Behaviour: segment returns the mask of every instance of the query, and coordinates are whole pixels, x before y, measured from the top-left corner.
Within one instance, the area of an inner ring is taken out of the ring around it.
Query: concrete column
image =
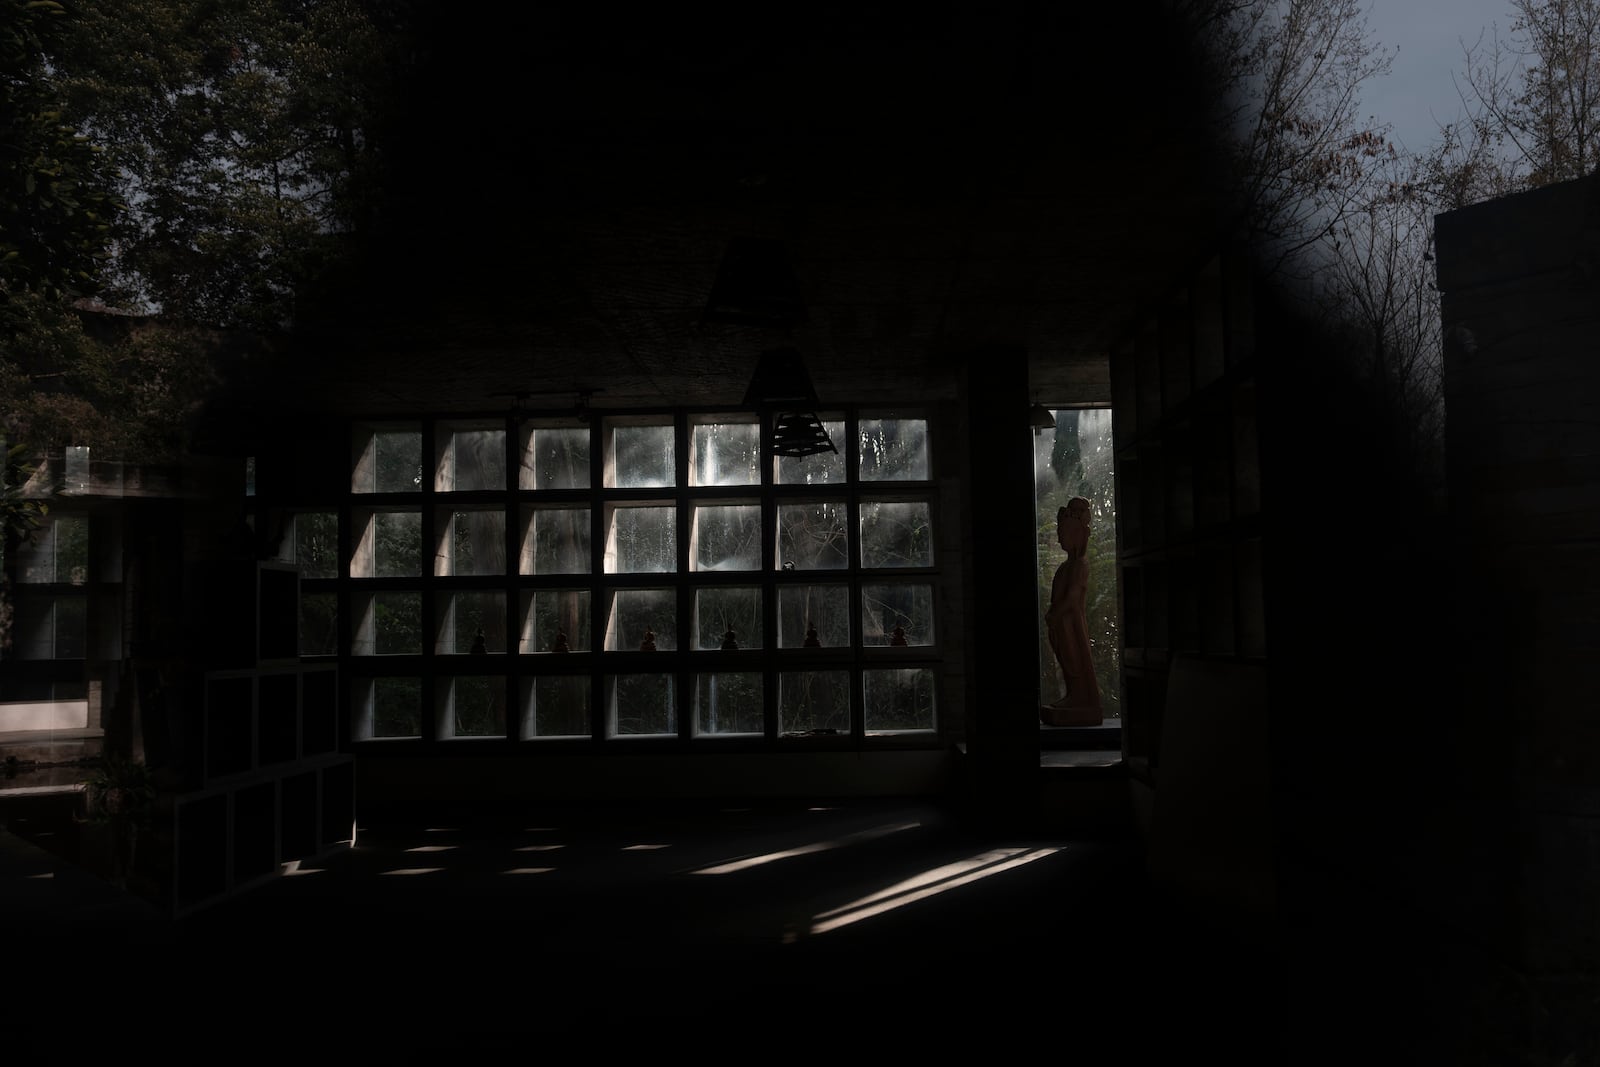
[[[1031,430],[1027,418],[1030,402],[1026,352],[1020,348],[975,350],[967,359],[964,374],[966,400],[965,511],[961,518],[969,560],[966,621],[970,668],[967,677],[969,783],[972,799],[985,814],[1002,817],[1031,814],[1038,790],[1040,740],[1039,717],[1034,479]]]

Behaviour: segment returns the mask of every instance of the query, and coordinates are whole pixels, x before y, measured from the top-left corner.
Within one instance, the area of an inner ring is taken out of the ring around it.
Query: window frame
[[[556,750],[580,744],[607,750],[886,747],[934,748],[944,744],[948,728],[938,710],[950,678],[942,666],[952,628],[944,616],[941,497],[935,411],[926,405],[835,405],[819,413],[825,423],[841,422],[843,480],[779,481],[780,459],[766,455],[774,416],[742,407],[672,407],[595,412],[586,420],[559,411],[350,419],[351,473],[337,501],[297,502],[290,512],[338,511],[340,572],[303,583],[306,593],[336,592],[337,660],[350,681],[352,745],[415,745],[432,750],[497,741],[520,750]],[[813,502],[843,502],[848,542],[844,566],[784,571],[778,555],[778,509]],[[903,568],[862,565],[862,503],[881,500],[918,502],[927,507],[930,543],[927,563]],[[928,730],[870,732],[866,728],[866,674],[900,668],[934,672],[934,721]],[[779,695],[785,678],[810,669],[848,676],[848,730],[799,736],[780,729]],[[926,645],[894,646],[864,642],[863,588],[899,583],[927,587],[933,639]],[[696,427],[716,422],[757,424],[763,449],[759,482],[694,485]],[[353,574],[364,533],[352,525],[389,510],[419,513],[423,554],[418,575],[381,577]],[[501,573],[460,575],[429,561],[455,511],[501,510],[506,544]],[[779,600],[784,590],[807,585],[843,585],[844,641],[822,649],[781,645]],[[861,423],[888,417],[920,420],[928,477],[915,480],[861,479]],[[620,508],[670,507],[673,563],[667,570],[609,570],[612,518]],[[705,508],[753,504],[759,523],[759,560],[738,569],[699,569],[694,524]],[[588,516],[587,571],[523,573],[532,514],[542,508],[574,509]],[[456,593],[501,592],[505,613],[505,650],[481,655],[439,650],[439,621]],[[735,649],[697,647],[696,597],[718,587],[758,590],[761,640]],[[669,589],[677,625],[671,648],[607,647],[615,595],[646,589]],[[358,621],[370,597],[399,592],[419,594],[420,652],[357,654]],[[699,681],[717,674],[760,676],[763,730],[700,732]],[[451,432],[504,429],[504,486],[454,491],[440,472],[450,452]],[[492,675],[506,685],[504,737],[456,737],[447,721],[453,681],[471,675]],[[414,490],[369,492],[374,458],[362,470],[362,436],[391,431],[419,432],[423,474]],[[530,447],[538,431],[580,427],[589,432],[587,485],[538,490]],[[588,634],[573,636],[567,652],[523,647],[529,610],[540,593],[587,593]],[[613,430],[640,426],[671,427],[672,485],[638,484],[618,470]],[[638,674],[661,674],[673,695],[668,732],[618,733],[615,699],[619,681]],[[371,736],[373,681],[390,677],[419,679],[420,733],[408,738]],[[582,735],[538,733],[540,680],[565,676],[587,678],[588,731]]]

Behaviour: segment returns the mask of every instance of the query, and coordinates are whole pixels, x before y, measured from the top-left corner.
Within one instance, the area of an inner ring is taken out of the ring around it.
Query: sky
[[[1374,39],[1393,55],[1390,75],[1372,81],[1364,91],[1362,113],[1392,125],[1391,139],[1413,151],[1423,151],[1436,139],[1437,126],[1461,117],[1462,105],[1454,82],[1461,82],[1465,66],[1463,44],[1471,46],[1488,27],[1497,23],[1503,41],[1511,26],[1511,0],[1369,0],[1368,21]]]

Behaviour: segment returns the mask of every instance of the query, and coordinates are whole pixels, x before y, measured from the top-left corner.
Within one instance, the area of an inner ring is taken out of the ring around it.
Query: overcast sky
[[[1438,125],[1459,118],[1463,109],[1452,76],[1460,83],[1464,69],[1463,44],[1471,46],[1486,29],[1497,23],[1503,41],[1511,28],[1511,0],[1371,0],[1368,19],[1374,39],[1395,55],[1389,76],[1371,82],[1363,93],[1363,112],[1394,126],[1390,137],[1409,150],[1424,151],[1435,139]]]

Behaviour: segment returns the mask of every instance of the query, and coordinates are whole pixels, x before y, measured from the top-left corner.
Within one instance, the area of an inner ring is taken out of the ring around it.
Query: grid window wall
[[[278,555],[302,567],[301,654],[338,657],[349,669],[354,740],[450,744],[487,739],[530,745],[788,744],[803,738],[936,743],[941,658],[939,516],[930,425],[925,412],[875,408],[818,412],[836,450],[806,457],[770,457],[771,417],[747,411],[664,411],[376,421],[350,427],[350,485],[343,499],[289,512]]]

